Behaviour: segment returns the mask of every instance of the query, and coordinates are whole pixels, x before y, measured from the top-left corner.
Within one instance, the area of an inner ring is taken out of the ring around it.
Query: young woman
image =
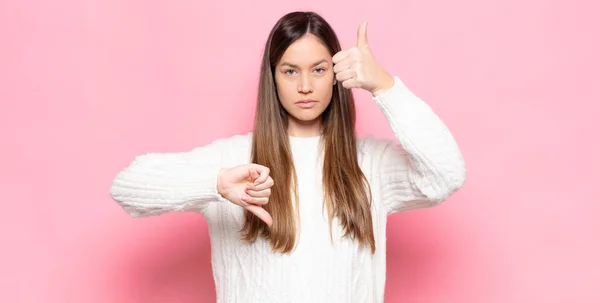
[[[116,176],[110,194],[131,216],[140,217],[179,211],[200,212],[206,219],[210,230],[213,270],[218,302],[383,302],[386,273],[386,219],[390,213],[438,205],[463,185],[466,171],[462,155],[449,130],[427,104],[413,94],[398,77],[392,76],[376,62],[367,43],[366,23],[360,24],[356,46],[343,51],[331,26],[320,16],[311,12],[294,12],[284,16],[274,25],[265,47],[261,70],[255,124],[253,132],[216,140],[205,146],[181,153],[151,153],[139,156]],[[364,89],[373,94],[372,100],[383,112],[398,141],[390,141],[371,137],[357,138],[355,134],[355,104],[350,88]]]

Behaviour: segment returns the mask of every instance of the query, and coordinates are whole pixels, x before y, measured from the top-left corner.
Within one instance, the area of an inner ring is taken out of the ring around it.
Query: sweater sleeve
[[[413,94],[398,77],[394,77],[395,82],[392,88],[372,98],[384,114],[388,121],[397,140],[383,144],[378,168],[379,172],[383,207],[388,214],[407,210],[434,206],[443,202],[464,184],[466,176],[466,168],[462,154],[449,130],[443,122],[432,110],[429,105]]]
[[[190,211],[203,212],[208,203],[228,201],[217,192],[217,179],[218,173],[222,166],[221,158],[224,153],[224,139],[219,139],[209,144],[186,152],[166,153],[150,153],[136,156],[130,164],[119,172],[114,179],[110,191],[110,195],[131,217],[142,217],[162,214],[167,212]]]

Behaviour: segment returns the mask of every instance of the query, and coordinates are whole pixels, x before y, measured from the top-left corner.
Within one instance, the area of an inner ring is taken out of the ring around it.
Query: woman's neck
[[[288,135],[294,137],[316,137],[322,135],[322,124],[320,119],[313,121],[300,121],[290,117],[288,123]]]

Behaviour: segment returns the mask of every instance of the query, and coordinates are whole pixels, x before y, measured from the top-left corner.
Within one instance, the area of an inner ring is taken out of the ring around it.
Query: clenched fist
[[[271,226],[273,222],[272,218],[268,212],[261,207],[268,203],[271,192],[271,188],[274,184],[273,180],[269,175],[270,171],[267,167],[256,164],[245,164],[234,167],[221,169],[218,176],[217,189],[219,194],[231,202],[249,211],[254,214],[269,226]]]

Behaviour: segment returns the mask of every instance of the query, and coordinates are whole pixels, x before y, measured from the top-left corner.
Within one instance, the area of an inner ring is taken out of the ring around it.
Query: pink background
[[[131,219],[107,195],[113,176],[139,153],[183,151],[221,137],[250,130],[260,57],[268,31],[281,15],[295,9],[314,9],[332,23],[346,48],[356,42],[356,28],[363,19],[369,19],[369,40],[378,61],[394,74],[398,75],[444,119],[461,146],[469,168],[466,186],[441,207],[398,214],[390,218],[389,261],[386,302],[503,302],[600,302],[600,188],[599,134],[600,6],[592,1],[493,0],[417,1],[306,1],[296,5],[281,1],[140,1],[92,0],[90,1],[0,1],[0,110],[2,220],[0,260],[0,302],[92,303],[99,302],[215,302],[205,219],[196,214],[173,214],[143,219]],[[386,121],[365,93],[359,92],[359,133],[392,136]]]

